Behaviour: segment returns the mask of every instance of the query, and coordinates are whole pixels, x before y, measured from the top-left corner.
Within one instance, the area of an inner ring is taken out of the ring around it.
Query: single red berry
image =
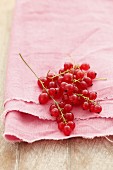
[[[60,108],[64,108],[65,104],[65,102],[61,101],[60,103],[59,101],[59,106]]]
[[[76,104],[77,106],[82,105],[85,101],[85,100],[82,96],[78,96],[78,102]]]
[[[60,89],[64,91],[65,90],[65,86],[68,84],[66,82],[62,82],[60,85]]]
[[[72,109],[72,105],[70,104],[65,104],[64,109],[65,112],[70,112]]]
[[[55,82],[54,81],[50,81],[52,82],[49,82],[48,88],[56,88],[57,86]]]
[[[49,111],[50,109],[50,113],[52,109],[57,108],[55,104],[52,104],[50,107]]]
[[[74,90],[73,89],[74,93],[79,93],[80,90],[79,90],[77,86],[73,85],[75,86],[73,86]]]
[[[74,105],[77,104],[78,100],[78,96],[76,94],[72,94],[74,95],[69,96],[69,101],[72,102],[70,103]]]
[[[83,96],[88,97],[89,96],[89,92],[86,88],[85,90],[82,90],[82,92]]]
[[[58,125],[58,129],[61,131],[63,131],[65,124],[64,122],[59,122]]]
[[[73,121],[74,119],[74,117],[73,113],[69,112],[67,113],[65,113],[65,117],[67,120],[68,121]]]
[[[78,79],[82,79],[84,76],[84,72],[80,70],[78,70],[76,74],[76,78]]]
[[[67,94],[63,94],[62,98],[63,102],[69,103],[67,102],[69,102],[69,98]]]
[[[46,77],[41,77],[38,79],[37,83],[40,88],[44,88],[42,87],[42,83],[43,83],[43,85],[46,87],[48,86],[48,81]],[[41,82],[43,82],[41,83]]]
[[[81,70],[85,70],[86,71],[90,69],[90,65],[86,63],[82,63],[84,64],[81,64],[80,68]]]
[[[71,134],[72,130],[70,126],[69,125],[65,125],[63,129],[63,131],[64,135],[69,136]]]
[[[90,92],[89,95],[89,99],[91,100],[95,100],[97,97],[97,93],[95,92]]]
[[[67,70],[73,68],[73,64],[69,62],[65,62],[64,65],[64,70]]]
[[[68,95],[72,95],[74,90],[74,88],[73,84],[67,84],[65,87],[65,91],[66,91]]]
[[[94,112],[96,113],[100,113],[102,111],[102,107],[99,105],[95,105]]]
[[[59,76],[57,81],[59,85],[62,83],[64,79],[63,76]]]
[[[49,98],[48,94],[46,93],[41,93],[39,96],[39,103],[42,104],[46,104],[48,102]]]
[[[87,89],[87,87],[88,87],[86,82],[84,81],[82,81],[80,82],[78,87],[82,90]]]
[[[90,112],[95,112],[95,105],[94,104],[90,104],[90,106],[89,107],[91,108],[89,108]]]
[[[93,72],[95,71],[89,70],[87,74],[87,78],[88,77],[92,79],[96,79],[95,78],[97,74],[98,73]]]
[[[49,95],[54,97],[55,95],[56,89],[54,88],[50,88],[49,91]]]
[[[88,102],[84,102],[82,106],[82,107],[84,110],[88,110],[89,108],[89,103]]]
[[[84,77],[83,81],[85,81],[87,83],[88,87],[92,86],[93,85],[92,80],[92,79],[88,77]]]
[[[62,90],[61,92],[59,88],[55,88],[55,98],[57,98],[57,99],[61,97],[62,93]]]
[[[51,111],[51,116],[56,117],[60,116],[58,115],[60,114],[58,109],[57,108],[53,108]]]
[[[64,81],[69,83],[72,82],[73,78],[73,74],[69,73],[65,73],[67,74],[64,74]]]
[[[75,127],[75,123],[72,121],[68,121],[67,125],[70,126],[71,129],[73,130]]]

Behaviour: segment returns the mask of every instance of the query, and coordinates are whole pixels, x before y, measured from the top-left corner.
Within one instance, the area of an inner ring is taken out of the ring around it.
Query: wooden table
[[[79,138],[72,139],[61,141],[42,141],[36,142],[32,144],[23,143],[17,144],[11,144],[7,142],[3,139],[3,131],[4,127],[0,124],[0,128],[1,132],[0,139],[0,170],[85,170],[113,170],[113,145],[104,138],[96,138],[92,140],[85,139]],[[3,113],[3,98],[4,90],[5,78],[7,59],[7,54],[9,42],[10,32],[11,28],[12,14],[14,8],[15,0],[0,0],[0,112]]]

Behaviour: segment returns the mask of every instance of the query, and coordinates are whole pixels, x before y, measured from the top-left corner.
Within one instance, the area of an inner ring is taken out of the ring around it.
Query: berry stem
[[[57,101],[50,95],[49,95],[48,91],[41,80],[40,79],[33,70],[24,59],[20,53],[19,54],[20,57],[26,65],[31,71],[40,82],[43,88],[47,93],[49,96],[54,102],[54,103],[57,107],[61,114],[61,116],[63,120],[64,123],[67,124],[67,122],[62,111],[62,110],[59,105]]]
[[[61,108],[60,107],[58,103],[54,98],[53,100],[61,114],[61,118],[62,117],[64,123],[67,124],[67,122],[65,118],[64,119],[64,115]]]
[[[97,78],[93,80],[101,80],[106,81],[108,79],[106,78]]]
[[[82,94],[76,94],[76,95],[81,97],[85,99],[85,100],[94,104],[96,104],[96,103],[94,100],[90,100],[89,97],[87,97]]]
[[[20,53],[19,54],[19,55],[23,61],[26,65],[31,71],[40,82],[44,90],[46,90],[46,91],[48,95],[48,92],[43,83],[38,77],[34,71],[33,70],[24,59]]]
[[[52,77],[49,78],[51,79],[55,79],[53,78],[59,77],[59,76],[69,72],[71,70],[67,70],[59,74],[57,74]],[[48,71],[47,75],[49,73]]]
[[[33,70],[24,59],[20,53],[19,54],[19,55],[23,61],[32,72],[38,80],[39,80],[38,76],[36,74]]]

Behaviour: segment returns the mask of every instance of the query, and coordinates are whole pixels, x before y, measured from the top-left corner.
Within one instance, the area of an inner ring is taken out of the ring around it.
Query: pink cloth
[[[5,102],[4,104],[5,108],[4,113],[5,127],[4,136],[7,140],[16,142],[17,141],[22,141],[33,142],[42,139],[65,139],[71,137],[75,137],[79,136],[87,138],[92,138],[96,136],[100,136],[113,135],[113,16],[112,18],[113,10],[113,1],[109,0],[36,0],[18,0],[16,6],[14,16],[10,46],[8,64],[5,97]],[[28,62],[39,77],[45,75],[49,70],[56,71],[63,66],[64,61],[71,61],[69,54],[71,53],[73,60],[78,64],[84,62],[88,62],[94,70],[98,73],[98,77],[103,77],[107,78],[107,81],[95,81],[93,86],[89,89],[98,91],[98,97],[103,108],[102,114],[98,115],[83,111],[80,108],[74,109],[76,127],[71,136],[65,137],[57,128],[57,124],[48,112],[49,104],[45,105],[40,105],[38,101],[38,97],[40,90],[37,86],[37,81],[35,77],[25,65],[18,55],[20,52],[27,62]]]

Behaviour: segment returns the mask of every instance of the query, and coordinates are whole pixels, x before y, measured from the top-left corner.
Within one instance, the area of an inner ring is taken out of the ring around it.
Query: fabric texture
[[[36,0],[38,1],[32,0],[17,0],[14,15],[8,60],[8,65],[7,69],[6,82],[4,109],[4,114],[3,114],[5,126],[4,135],[5,139],[15,142],[20,141],[32,142],[43,139],[56,139],[54,140],[64,139],[72,137],[77,137],[92,138],[99,136],[113,135],[113,19],[112,15],[113,11],[113,1],[109,0]],[[49,70],[56,71],[63,66],[64,62],[71,61],[80,64],[84,62],[90,63],[92,69],[98,73],[98,77],[102,77],[107,78],[107,81],[95,81],[90,90],[96,90],[98,94],[98,98],[104,110],[99,115],[90,113],[79,108],[74,109],[76,127],[70,136],[67,137],[58,130],[56,121],[50,116],[49,109],[50,102],[45,105],[40,105],[38,101],[38,95],[40,94],[40,90],[37,85],[37,79],[25,65],[18,55],[20,52],[39,77],[45,75]]]

